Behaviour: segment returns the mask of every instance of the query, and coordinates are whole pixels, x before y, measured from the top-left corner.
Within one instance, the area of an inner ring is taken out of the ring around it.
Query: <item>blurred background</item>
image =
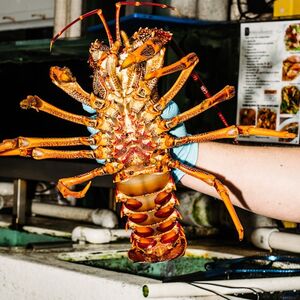
[[[87,63],[89,55],[88,49],[91,42],[97,39],[106,41],[106,35],[98,16],[93,16],[75,24],[57,40],[51,52],[49,50],[50,39],[64,27],[79,16],[96,8],[101,8],[108,23],[114,32],[115,6],[116,1],[44,0],[15,0],[8,3],[0,0],[0,76],[1,88],[0,139],[19,136],[62,137],[88,135],[87,131],[84,127],[32,110],[21,110],[18,103],[30,94],[39,96],[54,105],[69,112],[83,114],[81,104],[73,100],[62,91],[53,85],[49,77],[49,68],[56,65],[69,67],[83,88],[88,91],[92,91],[91,71]],[[228,84],[238,88],[240,53],[240,26],[243,22],[268,21],[292,18],[297,14],[297,5],[285,1],[219,0],[208,1],[200,0],[177,1],[177,0],[163,2],[177,8],[178,12],[156,7],[142,7],[124,6],[121,10],[121,29],[131,35],[140,27],[159,27],[172,32],[176,47],[182,53],[196,52],[200,60],[195,70],[212,95]],[[95,167],[97,163],[85,160],[79,161],[36,161],[22,158],[0,157],[0,174],[4,182],[23,178],[27,183],[27,191],[31,198],[36,198],[36,186],[44,183],[46,194],[45,199],[59,204],[93,208],[106,208],[114,210],[118,209],[114,201],[114,193],[110,176],[96,178],[90,193],[82,200],[65,201],[55,189],[55,183],[60,177],[72,176]],[[211,109],[187,122],[186,126],[189,133],[199,133],[225,127],[218,115],[218,111],[222,113],[228,124],[235,124],[237,120],[237,98],[221,104],[217,109]],[[199,103],[205,98],[197,83],[190,79],[174,100],[178,103],[181,112]],[[177,74],[162,77],[159,84],[160,94],[168,90],[177,78]],[[179,59],[178,54],[170,46],[167,51],[167,65]]]
[[[37,95],[51,104],[69,112],[89,115],[82,110],[81,105],[51,83],[48,69],[53,66],[69,67],[85,91],[92,91],[92,71],[88,65],[90,43],[97,39],[107,43],[107,37],[98,16],[93,16],[75,24],[56,41],[50,53],[49,47],[52,37],[76,18],[94,9],[101,9],[113,33],[115,24],[115,4],[119,1],[79,0],[1,0],[0,5],[0,78],[1,88],[0,111],[0,140],[21,136],[54,137],[88,136],[87,128],[54,117],[45,113],[21,109],[18,103],[29,95]],[[72,197],[64,199],[56,188],[57,179],[81,174],[99,166],[96,162],[88,160],[72,161],[36,160],[19,157],[0,157],[0,227],[8,230],[0,232],[0,253],[6,247],[13,249],[30,245],[35,249],[47,249],[62,242],[68,247],[84,244],[102,244],[130,236],[124,232],[125,220],[120,217],[120,206],[115,203],[115,193],[111,176],[94,178],[92,187],[85,197],[79,200]],[[121,28],[130,36],[140,27],[158,27],[172,32],[174,43],[167,48],[166,65],[178,60],[181,55],[196,51],[200,60],[195,69],[196,75],[203,81],[200,85],[190,78],[174,100],[183,112],[204,100],[205,96],[201,91],[202,84],[212,95],[227,85],[234,85],[238,91],[242,71],[241,66],[241,39],[249,34],[249,29],[241,30],[245,24],[271,24],[282,21],[298,24],[300,12],[299,0],[184,0],[148,1],[155,3],[163,3],[176,7],[178,12],[153,6],[121,6]],[[267,251],[272,250],[259,242],[254,245],[250,235],[258,228],[272,228],[270,234],[276,231],[291,234],[287,243],[274,240],[275,249],[283,249],[299,254],[299,224],[285,220],[274,220],[245,211],[237,210],[246,230],[246,239],[238,244],[234,227],[222,202],[205,195],[185,188],[179,184],[177,194],[181,204],[182,221],[191,244],[209,243],[219,250],[227,243],[232,250],[241,248],[253,250],[259,247]],[[224,118],[228,124],[258,125],[252,115],[258,112],[252,107],[240,106],[237,97],[205,112],[185,123],[188,133],[194,134],[213,130],[224,127]],[[300,84],[297,80],[299,65],[289,57],[284,62],[283,67],[297,72],[284,76],[286,81],[295,82],[292,89],[285,89],[285,94],[268,90],[266,99],[274,99],[275,94],[294,104],[292,113],[281,104],[281,113],[285,117],[280,122],[294,120],[298,135],[300,96]],[[177,77],[177,73],[162,78],[159,83],[159,92],[162,96],[173,84]],[[43,236],[54,235],[68,239],[64,241],[35,238],[25,235],[16,240],[14,236],[26,233],[36,233]],[[103,240],[92,229],[123,229]],[[240,144],[264,145],[265,142],[246,140]],[[77,229],[79,225],[87,229],[87,233],[81,236]],[[300,50],[288,49],[293,58]],[[283,141],[272,140],[268,144],[275,145]],[[292,146],[299,147],[298,138]],[[287,143],[280,143],[282,147],[291,146]],[[262,105],[261,112],[267,109]],[[220,141],[228,144],[233,141]]]

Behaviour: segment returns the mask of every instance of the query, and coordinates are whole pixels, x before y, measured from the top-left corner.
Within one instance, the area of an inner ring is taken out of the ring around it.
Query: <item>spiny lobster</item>
[[[195,167],[188,166],[171,157],[170,149],[190,143],[197,143],[225,138],[235,138],[239,135],[261,135],[285,138],[293,138],[293,134],[248,126],[231,126],[211,132],[181,137],[172,136],[169,131],[180,124],[223,101],[231,99],[235,93],[234,87],[226,86],[221,91],[192,108],[169,119],[162,119],[161,114],[170,102],[186,82],[198,61],[196,53],[190,53],[174,63],[163,67],[167,43],[172,39],[172,34],[162,29],[141,28],[129,38],[125,32],[120,30],[120,8],[125,5],[137,6],[142,5],[174,9],[167,5],[145,2],[117,2],[116,7],[116,39],[114,40],[101,9],[96,9],[81,16],[68,25],[51,40],[50,48],[61,34],[76,22],[92,15],[97,14],[102,22],[108,38],[109,46],[97,40],[91,43],[89,51],[89,63],[93,72],[93,92],[89,93],[83,90],[67,67],[51,67],[50,76],[54,84],[90,109],[95,112],[95,116],[88,117],[67,112],[51,105],[37,96],[29,96],[19,104],[25,109],[32,108],[78,124],[92,128],[95,132],[91,136],[85,137],[55,138],[37,138],[21,137],[5,140],[0,145],[0,156],[17,155],[42,159],[71,159],[84,158],[105,160],[105,164],[84,174],[73,177],[59,179],[57,187],[63,196],[84,197],[91,184],[91,180],[97,176],[112,174],[116,188],[116,201],[122,202],[122,213],[128,217],[127,227],[132,229],[132,246],[128,253],[129,259],[139,262],[156,262],[174,259],[184,254],[187,244],[183,230],[178,220],[180,216],[176,208],[178,201],[174,193],[175,184],[170,171],[176,168],[207,183],[216,189],[227,208],[238,232],[239,238],[243,239],[243,228],[234,209],[225,187],[215,176]],[[159,77],[180,71],[178,78],[172,87],[163,96],[159,96],[157,85]],[[46,147],[76,146],[88,145],[93,150],[73,150],[69,151],[48,149]],[[89,181],[82,191],[71,190],[71,186],[83,183]]]

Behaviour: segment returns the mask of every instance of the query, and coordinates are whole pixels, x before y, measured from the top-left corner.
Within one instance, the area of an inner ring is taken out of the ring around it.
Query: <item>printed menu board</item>
[[[238,94],[237,124],[242,125],[254,125],[260,128],[265,128],[277,130],[286,130],[296,133],[297,138],[290,140],[268,137],[240,137],[239,140],[299,144],[299,129],[300,114],[299,110],[300,100],[300,20],[288,21],[256,22],[241,24],[240,64],[239,71]]]

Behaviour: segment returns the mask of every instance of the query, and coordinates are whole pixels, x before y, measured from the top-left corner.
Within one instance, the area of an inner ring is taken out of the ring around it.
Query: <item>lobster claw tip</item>
[[[239,241],[242,241],[244,237],[244,232],[243,228],[238,230]]]
[[[85,186],[83,190],[79,191],[73,191],[68,188],[62,181],[59,181],[57,187],[63,196],[64,197],[70,196],[72,197],[79,198],[83,198],[90,187],[91,183],[91,181],[90,180],[86,186]]]
[[[89,181],[87,185],[85,186],[83,190],[79,192],[80,194],[81,195],[82,195],[80,198],[85,196],[86,192],[87,192],[91,185],[92,181]]]
[[[51,54],[53,47],[53,45],[55,41],[54,38],[52,38],[49,45],[49,51]]]

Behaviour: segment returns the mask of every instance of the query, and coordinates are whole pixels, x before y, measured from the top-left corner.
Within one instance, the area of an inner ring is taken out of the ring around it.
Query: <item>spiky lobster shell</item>
[[[157,77],[145,82],[144,76],[163,67],[165,51],[164,45],[171,39],[172,33],[160,29],[142,28],[135,32],[129,41],[131,47],[128,49],[124,48],[112,58],[108,48],[98,40],[91,44],[89,61],[93,71],[93,88],[95,95],[103,99],[109,99],[110,105],[105,109],[101,108],[101,115],[106,115],[99,131],[101,136],[105,135],[109,142],[106,146],[107,150],[105,160],[114,161],[125,166],[114,178],[117,188],[117,201],[123,202],[122,213],[128,217],[127,227],[133,230],[131,239],[132,248],[129,252],[129,257],[135,261],[146,261],[153,262],[171,259],[183,254],[186,247],[186,240],[182,228],[178,221],[179,214],[175,207],[178,202],[174,193],[175,186],[167,163],[170,155],[168,149],[160,148],[160,140],[163,133],[158,132],[155,120],[160,120],[161,111],[155,112],[149,111],[159,98],[157,91]],[[135,62],[132,53],[148,41],[151,39],[151,44],[144,48],[141,54],[145,59]],[[158,51],[153,47],[152,43],[160,46]],[[109,53],[106,58],[102,60],[104,53]]]

